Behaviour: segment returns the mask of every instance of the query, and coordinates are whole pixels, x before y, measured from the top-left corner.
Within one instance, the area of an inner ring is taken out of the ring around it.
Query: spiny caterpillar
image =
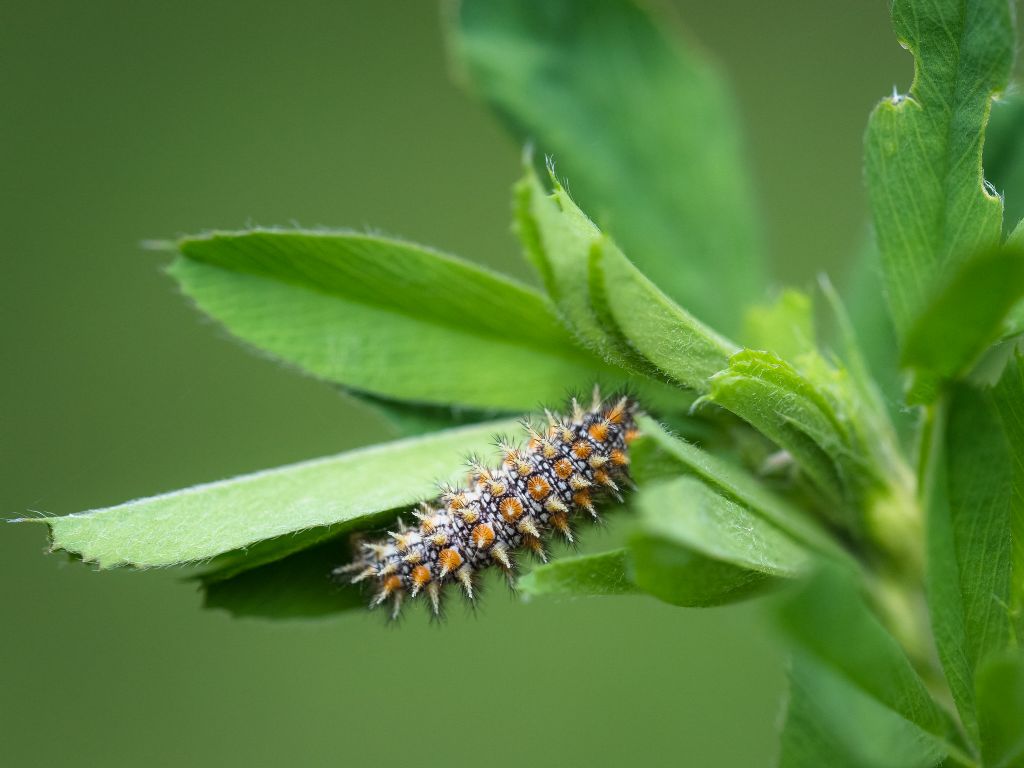
[[[334,574],[353,573],[352,584],[373,578],[377,585],[370,607],[392,600],[392,618],[398,616],[405,595],[415,598],[424,591],[429,597],[434,614],[439,614],[443,585],[457,580],[472,601],[476,574],[494,564],[511,576],[514,570],[513,553],[526,548],[546,563],[544,539],[555,530],[572,543],[572,515],[585,511],[596,520],[598,515],[595,505],[603,494],[619,496],[619,483],[628,483],[628,444],[638,435],[634,418],[638,405],[628,396],[604,403],[596,387],[591,408],[585,411],[573,397],[571,418],[545,411],[549,426],[544,434],[539,433],[528,419],[522,421],[529,438],[525,447],[517,447],[502,439],[497,443],[504,457],[500,468],[490,468],[475,460],[470,460],[469,487],[442,487],[440,497],[431,503],[422,503],[414,514],[420,522],[418,528],[407,528],[399,518],[398,532],[389,532],[387,539],[361,543],[359,554],[353,562],[335,569]]]

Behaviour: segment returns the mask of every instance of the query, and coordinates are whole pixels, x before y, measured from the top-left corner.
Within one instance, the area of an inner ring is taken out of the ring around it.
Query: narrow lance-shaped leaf
[[[783,630],[800,651],[823,668],[830,670],[862,692],[918,728],[943,749],[962,755],[951,722],[931,696],[897,642],[886,630],[864,604],[852,575],[834,567],[825,567],[811,577],[780,607],[779,618]]]
[[[695,478],[684,477],[644,488],[637,494],[636,505],[639,511],[639,528],[630,543],[633,582],[642,590],[672,604],[684,606],[715,605],[737,601],[763,592],[803,573],[809,566],[810,558],[806,550],[772,525],[743,507],[723,497]]]
[[[522,141],[535,141],[540,151],[553,156],[587,209],[594,213],[650,278],[670,296],[700,318],[729,333],[738,329],[735,308],[751,301],[764,286],[760,236],[733,106],[716,71],[687,47],[672,25],[631,0],[555,0],[539,4],[504,0],[461,0],[455,19],[452,45],[475,89],[509,122]]]
[[[527,164],[524,178],[515,186],[515,210],[516,228],[526,255],[538,271],[563,321],[582,344],[600,357],[628,369],[639,370],[646,367],[641,359],[634,355],[622,341],[603,328],[593,310],[587,277],[590,252],[601,235],[600,231],[573,201],[564,188],[552,177],[553,190],[548,193],[531,166]]]
[[[805,653],[797,651],[790,656],[789,683],[785,719],[780,738],[779,768],[866,768],[929,768],[938,764],[947,753],[936,740],[850,683],[835,670],[823,665]]]
[[[513,430],[516,422],[493,422],[362,449],[130,502],[118,506],[71,515],[38,519],[50,526],[54,548],[65,549],[103,567],[126,565],[141,567],[170,565],[201,561],[266,540],[325,526],[336,526],[332,533],[373,521],[378,513],[406,506],[435,494],[438,480],[455,479],[468,451],[486,452],[496,433]]]
[[[530,168],[517,188],[517,218],[524,247],[537,266],[562,317],[582,342],[601,356],[625,368],[659,378],[667,376],[680,385],[698,392],[706,391],[708,377],[723,366],[736,347],[676,305],[649,280],[643,276],[575,204],[561,185],[553,179],[554,189],[549,196]]]
[[[899,363],[899,346],[893,321],[885,297],[884,279],[881,270],[881,258],[873,232],[857,247],[855,260],[845,278],[843,294],[846,298],[850,320],[872,380],[882,393],[890,416],[904,432],[909,432],[911,412],[903,404],[904,377]]]
[[[524,410],[563,399],[567,387],[589,388],[595,380],[614,382],[617,376],[592,355],[578,347],[560,325],[548,301],[532,289],[471,264],[422,247],[393,240],[357,234],[259,230],[182,239],[179,246],[183,256],[169,270],[196,304],[240,339],[318,377],[381,397],[427,404],[452,404],[483,409]]]
[[[908,96],[895,95],[881,102],[871,116],[866,137],[866,166],[871,208],[881,254],[889,305],[900,337],[905,334],[925,304],[936,277],[967,255],[998,245],[1002,227],[1002,204],[998,196],[985,187],[981,169],[983,137],[992,96],[1006,87],[1013,59],[1014,39],[1011,4],[1006,0],[895,0],[891,15],[898,39],[915,57],[915,77]]]
[[[1020,495],[1024,477],[1020,477],[991,392],[960,384],[952,393],[946,418],[940,410],[932,436],[925,479],[928,526],[927,532],[929,601],[937,648],[965,728],[976,744],[979,739],[975,698],[975,674],[983,658],[1010,645],[1015,635],[1010,612],[1014,603],[1013,584],[1022,577],[1015,569],[1014,539],[1024,533],[1024,504]],[[1020,376],[1014,367],[1007,376]],[[1015,396],[1023,394],[1017,381]]]
[[[699,393],[707,393],[710,377],[724,366],[729,358],[738,348],[677,305],[635,267],[609,238],[603,237],[594,243],[589,260],[590,302],[599,322],[608,334],[620,339],[656,371],[669,377],[680,385]]]

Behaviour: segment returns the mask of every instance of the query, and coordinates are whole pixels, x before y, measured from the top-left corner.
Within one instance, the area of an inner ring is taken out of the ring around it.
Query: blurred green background
[[[388,436],[383,421],[330,389],[260,359],[230,341],[183,302],[161,270],[165,257],[139,249],[145,239],[251,224],[345,225],[403,235],[528,277],[509,229],[509,188],[518,173],[518,147],[450,79],[433,2],[197,2],[5,0],[0,6],[2,201],[2,396],[0,513],[66,513],[350,448]],[[362,613],[312,623],[272,624],[201,611],[198,591],[171,572],[95,572],[60,555],[46,556],[40,527],[7,525],[0,529],[0,751],[5,765],[326,765],[363,763],[434,765],[769,765],[783,684],[783,659],[757,606],[687,612],[641,598],[520,604],[496,588],[477,617],[458,611],[439,629],[415,613],[397,629]],[[805,285],[822,265],[839,277],[866,230],[859,143],[869,109],[895,85],[908,88],[912,62],[890,35],[885,0],[686,1],[677,4],[688,30],[732,76],[745,124],[779,280]]]

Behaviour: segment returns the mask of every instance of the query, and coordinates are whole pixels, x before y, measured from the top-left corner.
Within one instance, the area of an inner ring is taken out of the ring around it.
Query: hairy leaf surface
[[[736,601],[773,587],[804,572],[809,566],[810,558],[806,550],[768,522],[719,494],[694,477],[685,477],[643,488],[637,495],[636,502],[639,512],[639,529],[630,542],[634,581],[639,588],[669,603],[686,606],[714,605]]]
[[[597,379],[615,379],[610,370],[578,346],[560,325],[548,301],[532,289],[471,264],[422,247],[393,240],[357,234],[274,231],[254,231],[187,238],[178,244],[183,255],[169,270],[198,307],[222,323],[233,335],[317,377],[378,396],[421,403],[508,410],[531,410],[540,402],[561,402],[568,387],[588,388]]]
[[[861,411],[851,399],[852,391],[844,371],[831,368],[816,356],[805,357],[809,374],[768,352],[744,350],[731,357],[728,368],[713,376],[708,400],[736,414],[789,453],[823,499],[823,508],[833,521],[856,531],[862,525],[854,510],[872,485],[879,483],[878,468],[874,466],[863,433],[869,427],[856,423]]]
[[[761,481],[733,463],[714,455],[671,434],[651,417],[642,416],[637,421],[644,438],[643,442],[636,444],[634,450],[638,472],[645,472],[644,452],[651,448],[659,450],[672,460],[672,473],[690,473],[727,498],[748,509],[798,542],[821,553],[842,559],[848,557],[840,548],[807,513],[770,491]]]
[[[669,377],[680,385],[699,393],[708,392],[710,377],[727,364],[729,358],[738,348],[679,307],[629,261],[611,240],[605,237],[596,241],[590,253],[589,280],[592,306],[607,332],[620,338],[658,372]]]
[[[103,567],[126,565],[141,567],[171,565],[205,560],[267,540],[326,526],[336,526],[330,533],[358,526],[363,520],[435,495],[437,480],[458,478],[466,452],[488,453],[494,434],[516,430],[516,422],[503,420],[380,445],[199,486],[112,507],[60,517],[39,519],[50,526],[54,548],[65,549]]]

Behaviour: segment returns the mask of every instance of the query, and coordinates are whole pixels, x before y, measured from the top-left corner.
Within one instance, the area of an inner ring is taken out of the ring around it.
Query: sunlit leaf
[[[596,240],[590,253],[590,300],[600,322],[609,334],[619,339],[657,371],[683,386],[700,393],[708,391],[709,377],[726,365],[729,357],[738,348],[678,306],[628,260],[611,240],[605,237]]]
[[[495,434],[517,429],[514,420],[482,424],[381,445],[198,486],[113,507],[59,517],[39,518],[50,527],[54,548],[65,549],[103,567],[126,565],[141,567],[169,565],[202,561],[267,540],[333,525],[332,534],[374,522],[380,513],[400,508],[435,494],[438,480],[457,478],[467,452],[487,453]]]
[[[187,238],[178,243],[182,255],[169,270],[196,304],[243,341],[313,375],[379,397],[416,403],[487,409],[528,410],[542,402],[560,402],[568,387],[589,388],[595,380],[616,378],[607,367],[576,345],[559,323],[549,302],[534,290],[469,263],[413,244],[360,234],[257,230]]]

